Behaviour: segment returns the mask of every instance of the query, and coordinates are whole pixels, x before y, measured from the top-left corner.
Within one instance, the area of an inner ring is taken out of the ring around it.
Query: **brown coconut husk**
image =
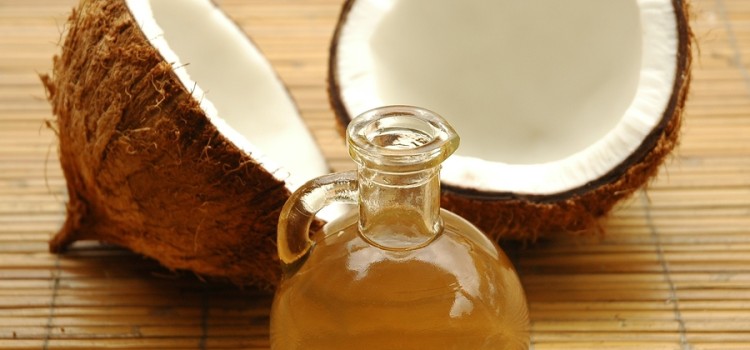
[[[660,122],[628,158],[605,175],[582,186],[565,192],[546,195],[527,195],[511,193],[481,192],[476,190],[442,184],[442,206],[469,220],[494,239],[535,240],[540,237],[564,233],[603,233],[600,223],[617,203],[629,197],[657,174],[660,166],[678,144],[683,111],[691,80],[691,46],[693,37],[689,27],[689,3],[685,0],[671,0],[675,9],[679,36],[676,77],[669,102]],[[329,101],[336,114],[341,132],[354,116],[349,115],[342,101],[337,73],[337,48],[341,29],[355,0],[347,0],[343,5],[335,33],[330,46],[328,76]]]
[[[237,283],[270,286],[276,284],[280,275],[275,243],[276,228],[280,209],[290,194],[284,184],[222,135],[210,121],[186,87],[182,85],[173,70],[142,33],[123,0],[84,0],[69,18],[67,35],[60,55],[55,57],[53,74],[42,76],[57,121],[60,161],[66,178],[69,197],[66,222],[50,243],[51,252],[60,252],[77,240],[98,240],[119,245],[155,259],[170,269],[188,269],[200,275],[227,278]]]

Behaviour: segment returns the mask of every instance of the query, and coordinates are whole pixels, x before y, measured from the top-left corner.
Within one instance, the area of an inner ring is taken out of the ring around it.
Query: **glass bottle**
[[[350,155],[358,165],[357,171],[331,174],[310,181],[294,193],[282,210],[278,230],[278,250],[283,270],[283,277],[275,296],[271,314],[271,349],[527,349],[529,345],[528,312],[524,292],[512,265],[500,249],[475,227],[455,214],[440,208],[439,164],[458,148],[459,138],[446,121],[430,111],[410,106],[389,106],[368,111],[353,120],[346,131]],[[308,232],[316,212],[330,204],[340,202],[358,204],[358,209],[326,225],[316,233]]]

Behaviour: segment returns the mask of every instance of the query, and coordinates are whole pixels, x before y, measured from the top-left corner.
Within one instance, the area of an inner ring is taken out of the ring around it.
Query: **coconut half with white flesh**
[[[250,39],[209,0],[83,0],[70,18],[61,54],[54,59],[53,75],[43,77],[56,118],[60,158],[67,182],[69,198],[66,223],[49,244],[52,251],[60,251],[75,241],[93,239],[121,245],[155,259],[171,269],[188,269],[202,275],[226,277],[242,284],[272,285],[279,277],[275,241],[278,213],[291,191],[309,179],[330,171],[280,79]]]
[[[345,126],[353,117],[373,107],[394,104],[418,105],[439,113],[455,127],[462,139],[460,149],[443,165],[443,205],[470,220],[492,236],[531,239],[556,232],[590,230],[618,202],[646,183],[677,142],[682,111],[689,84],[690,62],[690,37],[685,0],[536,0],[532,1],[374,0],[349,0],[344,4],[330,49],[329,88],[330,100],[341,124]]]

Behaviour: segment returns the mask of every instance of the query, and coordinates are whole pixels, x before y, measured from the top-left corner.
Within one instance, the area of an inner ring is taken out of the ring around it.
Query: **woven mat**
[[[651,187],[620,206],[605,224],[608,234],[602,237],[558,238],[527,247],[507,246],[515,261],[528,295],[533,325],[533,349],[750,349],[750,71],[750,0],[694,0],[693,27],[698,43],[693,81],[681,146]],[[202,281],[189,274],[168,272],[152,261],[117,248],[88,243],[61,257],[47,253],[47,241],[64,220],[64,180],[57,161],[55,136],[42,122],[52,117],[36,72],[49,72],[61,29],[75,0],[0,0],[0,349],[177,348],[208,349],[238,349],[267,348],[270,294]],[[250,34],[278,70],[335,169],[352,167],[335,130],[324,84],[328,45],[341,0],[227,0],[218,2]]]

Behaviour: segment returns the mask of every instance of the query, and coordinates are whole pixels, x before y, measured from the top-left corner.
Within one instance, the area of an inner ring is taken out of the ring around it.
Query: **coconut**
[[[255,46],[210,0],[83,0],[70,17],[61,54],[54,58],[53,74],[42,76],[56,119],[60,160],[68,186],[67,220],[49,244],[52,252],[60,252],[77,240],[98,240],[123,246],[157,260],[170,269],[189,269],[200,275],[225,277],[242,284],[272,285],[279,279],[275,241],[278,213],[292,190],[307,180],[330,171],[281,81]]]
[[[330,48],[328,84],[331,104],[342,126],[362,112],[379,105],[404,104],[425,107],[443,115],[462,136],[462,147],[444,164],[442,205],[473,222],[492,237],[530,239],[562,232],[597,232],[602,220],[614,205],[648,182],[678,142],[681,117],[690,80],[691,40],[687,17],[687,3],[680,0],[537,0],[533,1],[371,0],[347,0],[343,7]]]

